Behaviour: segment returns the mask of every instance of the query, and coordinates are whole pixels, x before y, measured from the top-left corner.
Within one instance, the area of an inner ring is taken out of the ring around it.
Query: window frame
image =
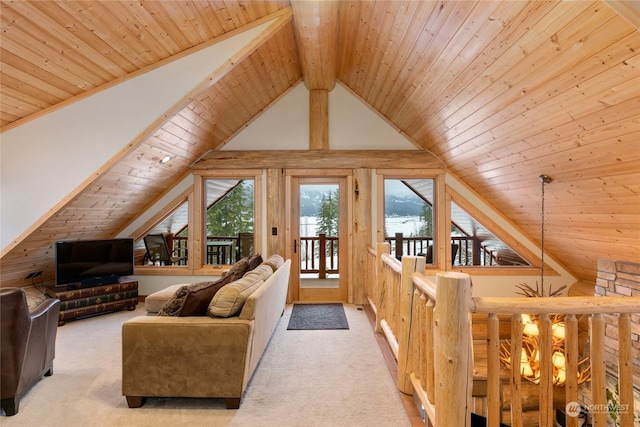
[[[262,247],[262,196],[263,192],[262,183],[263,169],[235,169],[233,170],[211,170],[194,172],[194,208],[190,212],[190,225],[193,231],[191,242],[190,256],[193,260],[194,275],[219,275],[231,266],[227,265],[213,265],[205,263],[206,251],[206,210],[205,179],[250,179],[254,181],[254,252],[259,254]]]
[[[445,210],[441,207],[446,205],[445,194],[445,171],[440,169],[376,169],[377,179],[377,207],[376,211],[377,217],[377,227],[376,242],[383,242],[385,238],[385,211],[384,200],[385,202],[384,181],[387,179],[394,179],[398,180],[407,179],[434,179],[433,210],[433,230],[434,252],[433,263],[425,265],[427,269],[441,269],[445,261],[440,259],[447,249],[450,253],[450,243],[445,242],[448,236],[443,235],[443,228],[441,224],[446,223]]]

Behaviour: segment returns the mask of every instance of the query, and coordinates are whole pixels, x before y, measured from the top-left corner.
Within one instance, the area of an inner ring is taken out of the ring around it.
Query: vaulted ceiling
[[[540,239],[540,174],[552,175],[553,181],[546,189],[546,250],[582,279],[595,282],[598,257],[640,261],[640,10],[629,1],[341,1],[337,2],[277,1],[1,1],[0,121],[3,132],[265,20],[279,17],[268,38],[240,58],[228,71],[185,102],[99,174],[85,188],[6,249],[2,256],[2,286],[22,285],[25,272],[44,270],[52,274],[53,241],[68,238],[111,238],[186,173],[192,163],[210,150],[218,149],[303,79],[308,89],[331,89],[336,82],[363,100],[416,145],[442,159],[447,168],[534,240]],[[169,151],[177,156],[169,167],[161,167],[157,160]]]

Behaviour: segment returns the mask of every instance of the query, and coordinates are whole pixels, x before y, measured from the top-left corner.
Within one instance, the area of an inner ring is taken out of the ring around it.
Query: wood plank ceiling
[[[598,257],[640,261],[640,76],[640,36],[636,9],[626,19],[603,1],[532,1],[339,1],[337,9],[323,9],[322,16],[338,20],[323,24],[336,29],[336,81],[368,104],[423,149],[437,155],[450,170],[535,240],[540,240],[540,173],[551,175],[554,181],[547,188],[546,249],[582,279],[595,282]],[[289,1],[14,1],[2,0],[0,13],[2,36],[0,51],[0,122],[4,131],[158,65],[270,15],[291,13]],[[189,166],[210,149],[218,149],[303,78],[326,79],[313,65],[313,58],[306,55],[312,47],[300,47],[300,28],[314,29],[313,14],[303,13],[295,2],[292,20],[148,136],[47,219],[36,225],[2,253],[2,286],[23,286],[26,273],[42,269],[50,281],[53,274],[53,242],[68,238],[103,238],[112,237],[189,170]],[[170,151],[177,159],[162,167],[157,161]]]

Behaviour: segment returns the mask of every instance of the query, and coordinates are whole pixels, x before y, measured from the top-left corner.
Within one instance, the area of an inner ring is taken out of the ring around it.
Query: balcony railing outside
[[[487,266],[494,265],[496,260],[492,252],[483,246],[479,240],[472,237],[458,236],[451,236],[452,254],[452,259],[453,265],[460,266],[465,266],[480,265]],[[386,237],[384,240],[390,244],[391,252],[399,261],[403,255],[412,256],[427,256],[430,247],[434,245],[433,237],[427,236],[418,236],[406,237],[401,233],[397,233],[392,237]],[[427,262],[432,263],[433,261],[428,259]]]
[[[327,274],[339,274],[339,252],[338,248],[339,238],[334,236],[327,236],[323,233],[315,237],[300,237],[300,269],[301,273],[317,273],[320,279],[325,279]]]
[[[232,265],[242,258],[248,256],[252,253],[253,243],[253,233],[241,233],[236,236],[207,236],[206,240],[205,263],[209,265]],[[173,237],[173,249],[174,253],[182,257],[186,257],[188,237]],[[187,259],[175,264],[178,265],[187,265]]]

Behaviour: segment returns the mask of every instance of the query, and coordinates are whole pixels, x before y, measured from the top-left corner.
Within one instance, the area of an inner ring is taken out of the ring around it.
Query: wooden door
[[[347,181],[346,177],[291,177],[291,192],[290,241],[292,265],[291,277],[292,295],[293,302],[346,302],[348,295],[348,238],[346,193]],[[335,227],[329,226],[330,220],[335,221]],[[309,197],[316,197],[315,203],[311,203]],[[324,229],[325,233],[320,233]]]

